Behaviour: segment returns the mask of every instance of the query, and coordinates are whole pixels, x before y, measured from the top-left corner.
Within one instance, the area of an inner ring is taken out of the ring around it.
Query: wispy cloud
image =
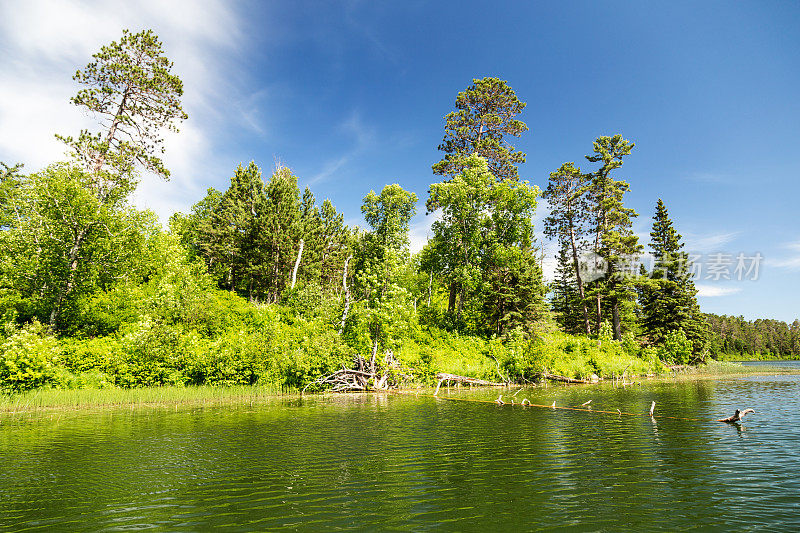
[[[54,133],[75,134],[82,128],[97,129],[96,122],[68,102],[79,88],[71,79],[75,71],[88,63],[101,46],[119,38],[124,27],[134,31],[151,28],[160,36],[167,56],[174,62],[174,71],[184,81],[185,93],[183,104],[191,119],[181,125],[180,134],[167,134],[165,162],[172,172],[172,180],[166,183],[145,175],[134,199],[138,206],[153,209],[164,219],[177,209],[184,209],[199,198],[211,179],[209,174],[220,170],[210,148],[226,114],[224,102],[237,101],[238,97],[224,74],[240,32],[238,16],[229,4],[221,0],[208,0],[200,3],[187,0],[174,0],[168,3],[150,0],[131,3],[120,0],[102,1],[62,1],[30,0],[25,2],[5,2],[0,5],[0,46],[2,50],[0,94],[0,160],[25,163],[27,171],[34,171],[64,157],[65,147],[54,138]]]
[[[741,233],[739,230],[733,232],[703,233],[686,233],[684,236],[687,250],[698,252],[706,253],[719,250],[723,246],[735,240]]]
[[[765,261],[767,266],[785,269],[793,271],[800,270],[800,241],[794,241],[792,242],[784,243],[782,247],[784,249],[788,252],[784,257],[768,258]]]
[[[441,219],[441,212],[438,211],[430,215],[425,215],[424,211],[415,216],[410,225],[409,234],[410,250],[412,254],[421,251],[428,241],[433,235],[432,224]]]
[[[721,297],[741,292],[742,288],[736,287],[722,287],[715,285],[701,284],[697,284],[696,287],[698,290],[698,296],[705,297]]]
[[[351,145],[346,152],[330,159],[322,163],[321,169],[308,179],[308,185],[313,185],[330,179],[337,176],[338,172],[354,159],[356,158],[376,142],[376,134],[374,129],[363,122],[359,113],[354,111],[338,127],[339,133],[351,139]]]
[[[727,184],[735,181],[729,176],[712,172],[695,172],[685,176],[685,180],[703,183],[716,184]]]

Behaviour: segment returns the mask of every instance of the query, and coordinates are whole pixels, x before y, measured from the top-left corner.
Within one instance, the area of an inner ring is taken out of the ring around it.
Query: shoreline
[[[0,417],[24,414],[44,414],[54,412],[74,412],[98,410],[149,408],[177,408],[235,405],[252,405],[257,402],[280,399],[295,400],[305,397],[339,396],[343,397],[366,394],[392,394],[392,390],[378,391],[331,393],[322,391],[303,394],[298,390],[284,390],[277,387],[250,385],[225,387],[217,386],[165,386],[161,387],[88,389],[40,389],[0,397]],[[633,384],[702,379],[727,379],[765,375],[800,375],[800,368],[770,368],[743,365],[730,362],[715,362],[702,367],[692,367],[655,376],[632,376]],[[429,393],[432,397],[435,387],[414,384],[396,390],[400,393]],[[602,379],[596,383],[586,384],[563,384],[570,387],[584,387],[611,384],[612,379]],[[456,388],[467,390],[485,389],[489,387],[463,386]],[[521,385],[512,383],[505,387],[539,387],[542,385]]]

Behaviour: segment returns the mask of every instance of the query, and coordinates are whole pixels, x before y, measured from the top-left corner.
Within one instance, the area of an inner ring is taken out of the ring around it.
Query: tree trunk
[[[455,282],[451,282],[449,289],[448,312],[451,313],[455,310],[455,306],[457,293],[457,285]]]
[[[459,297],[457,313],[457,321],[460,321],[463,309],[465,296],[465,287],[462,283],[459,293]]]
[[[621,323],[618,304],[616,297],[613,302],[612,311],[612,316],[614,335],[615,340],[622,340]]]
[[[346,258],[344,265],[343,274],[343,290],[345,298],[345,305],[342,317],[340,328],[338,334],[341,335],[345,326],[346,320],[349,312],[350,302],[350,293],[346,283],[347,275],[348,264],[353,255],[351,255]]]
[[[579,292],[584,320],[585,331],[587,335],[591,335],[591,330],[589,316],[585,298],[585,293],[582,278],[580,272],[580,267],[574,235],[574,229],[572,226],[572,222],[570,221],[569,233],[573,259],[573,264]]]
[[[598,294],[596,296],[596,314],[597,312],[596,321],[596,325],[598,333],[600,332],[601,328],[602,320],[601,299],[601,295],[598,290]]]
[[[296,279],[297,273],[301,260],[304,247],[304,240],[300,238],[300,244],[298,253],[294,267],[292,277],[291,289],[294,289],[296,283]]]
[[[430,307],[431,303],[432,282],[432,270],[429,275],[428,293],[427,302],[427,306]]]
[[[74,286],[75,277],[78,265],[79,256],[82,244],[88,231],[88,227],[84,227],[76,234],[75,239],[68,255],[68,263],[69,267],[66,281],[59,294],[49,316],[49,328],[53,330],[60,316],[62,305],[64,300],[71,292]]]
[[[374,376],[376,367],[376,357],[378,346],[378,334],[376,331],[375,339],[374,337],[369,370]]]

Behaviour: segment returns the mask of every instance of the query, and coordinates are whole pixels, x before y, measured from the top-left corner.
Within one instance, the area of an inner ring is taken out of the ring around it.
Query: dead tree
[[[327,389],[332,392],[351,392],[375,390],[386,390],[397,387],[404,382],[412,380],[412,375],[404,373],[398,361],[394,357],[390,350],[385,353],[382,365],[378,366],[368,365],[364,358],[359,355],[353,360],[353,368],[343,368],[326,376],[322,376],[304,387],[303,392],[313,385]]]
[[[299,249],[292,275],[291,289],[294,289],[296,283],[296,279],[298,270],[301,260],[303,252],[304,246],[304,240],[300,238],[299,245]]]
[[[756,413],[753,409],[749,408],[742,411],[736,409],[734,414],[728,418],[720,419],[717,421],[728,423],[733,423],[741,421],[748,413]]]

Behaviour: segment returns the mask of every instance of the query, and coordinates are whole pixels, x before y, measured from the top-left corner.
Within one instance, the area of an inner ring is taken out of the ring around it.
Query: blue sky
[[[486,2],[170,2],[167,8],[157,2],[4,2],[0,9],[0,160],[25,162],[31,171],[62,156],[63,149],[51,138],[54,132],[71,133],[92,122],[67,102],[76,89],[69,77],[102,45],[119,36],[122,28],[155,28],[185,85],[189,122],[166,142],[173,180],[166,184],[144,176],[135,201],[166,219],[174,210],[187,210],[211,186],[224,189],[236,164],[254,160],[267,171],[277,160],[290,167],[320,200],[328,196],[352,224],[361,224],[360,199],[369,191],[396,182],[420,196],[420,214],[415,218],[411,241],[419,248],[431,226],[423,207],[443,132],[443,116],[453,109],[454,98],[476,78],[494,76],[507,80],[527,106],[520,118],[531,128],[514,144],[529,155],[519,174],[544,188],[548,174],[566,160],[593,169],[584,159],[597,135],[621,133],[637,145],[619,174],[632,185],[626,202],[641,214],[635,225],[645,242],[657,198],[663,199],[691,251],[732,254],[732,278],[737,254],[764,256],[757,281],[699,279],[701,308],[710,312],[791,320],[800,317],[800,230],[796,206],[800,192],[800,29],[800,2],[673,2],[659,6],[649,2],[510,2],[499,6]]]

